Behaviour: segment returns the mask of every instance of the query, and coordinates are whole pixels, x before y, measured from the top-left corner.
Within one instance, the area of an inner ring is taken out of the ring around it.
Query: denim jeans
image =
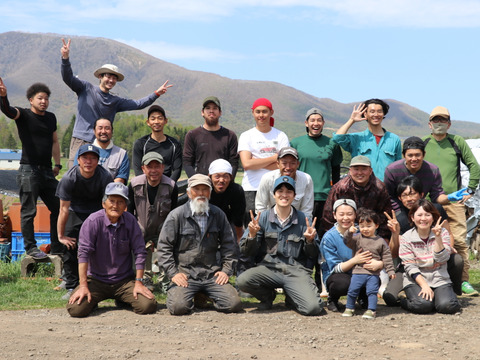
[[[353,274],[351,280],[347,295],[347,303],[346,307],[349,309],[355,309],[355,302],[360,292],[361,288],[365,286],[368,299],[368,309],[376,312],[377,304],[377,295],[379,288],[380,281],[379,280],[379,275],[361,274]]]
[[[37,211],[36,208],[38,197],[41,198],[51,213],[50,218],[51,250],[52,254],[63,254],[63,245],[58,241],[57,230],[57,222],[59,211],[59,200],[55,195],[58,182],[54,176],[51,168],[34,166],[22,164],[19,169],[17,177],[17,184],[20,190],[19,193],[21,205],[21,228],[26,252],[37,246],[34,234],[34,220]]]

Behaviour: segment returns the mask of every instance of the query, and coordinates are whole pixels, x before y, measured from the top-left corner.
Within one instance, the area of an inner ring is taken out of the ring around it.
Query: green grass
[[[0,311],[7,310],[51,309],[58,308],[64,308],[66,304],[66,300],[61,300],[61,296],[66,292],[53,290],[61,281],[54,276],[54,268],[52,264],[47,263],[37,264],[35,275],[26,277],[21,277],[20,261],[8,263],[0,262],[0,300]],[[470,283],[475,289],[480,290],[480,268],[470,268]],[[154,289],[154,294],[158,303],[165,304],[166,300],[166,295]],[[258,300],[254,298],[242,298],[243,303],[258,303]],[[284,302],[285,298],[283,294],[278,294],[274,303],[279,303]],[[104,300],[99,306],[113,306],[113,300]],[[235,278],[233,276],[229,281],[233,286]],[[471,264],[476,264],[476,261],[471,261]]]

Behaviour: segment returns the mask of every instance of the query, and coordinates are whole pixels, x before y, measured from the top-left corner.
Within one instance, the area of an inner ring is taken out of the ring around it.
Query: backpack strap
[[[455,152],[455,153],[457,157],[457,172],[456,170],[457,176],[457,190],[461,190],[461,174],[460,169],[461,167],[460,162],[464,163],[462,153],[452,137],[450,137],[447,133],[447,139],[450,143]],[[425,146],[427,146],[428,142],[432,139],[431,135],[430,137],[426,138],[424,142]]]

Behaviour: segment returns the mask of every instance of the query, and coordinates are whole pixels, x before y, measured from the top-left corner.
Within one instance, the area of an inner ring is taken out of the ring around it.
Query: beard
[[[192,207],[194,215],[195,214],[207,213],[209,206],[209,199],[203,196],[199,196],[191,200]],[[204,199],[204,202],[199,200]]]

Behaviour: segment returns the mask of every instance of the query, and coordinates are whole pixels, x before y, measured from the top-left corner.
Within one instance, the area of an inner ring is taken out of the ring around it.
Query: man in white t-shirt
[[[255,127],[241,134],[238,145],[238,151],[245,173],[242,181],[242,185],[245,192],[246,203],[245,226],[251,221],[250,210],[255,213],[255,199],[256,193],[263,175],[272,170],[278,169],[277,160],[277,153],[281,148],[289,146],[289,141],[287,135],[283,132],[273,127],[273,108],[271,103],[268,99],[262,98],[258,98],[254,103],[252,107],[252,113],[256,123]]]

